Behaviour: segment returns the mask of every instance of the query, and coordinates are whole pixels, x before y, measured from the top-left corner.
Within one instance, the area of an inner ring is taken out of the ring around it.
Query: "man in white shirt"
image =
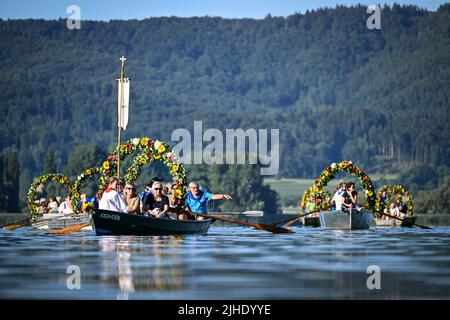
[[[127,206],[122,198],[116,190],[118,182],[117,177],[110,177],[108,186],[105,190],[99,203],[99,209],[115,211],[127,213]]]

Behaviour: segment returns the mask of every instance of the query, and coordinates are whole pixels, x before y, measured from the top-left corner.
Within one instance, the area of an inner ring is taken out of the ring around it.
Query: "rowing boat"
[[[33,229],[43,230],[52,229],[60,229],[75,225],[83,224],[90,221],[90,215],[75,215],[71,214],[62,216],[61,214],[55,213],[48,213],[38,217],[32,220],[31,224]],[[81,230],[92,230],[92,227],[87,226]]]
[[[91,223],[95,231],[96,235],[140,235],[144,236],[149,235],[167,235],[190,234],[206,234],[213,220],[214,219],[196,220],[186,220],[162,219],[140,215],[98,209],[92,215]]]
[[[363,210],[359,212],[356,210],[352,210],[351,212],[335,211],[324,211],[319,214],[319,218],[321,227],[325,229],[355,230],[368,229],[372,226],[375,226],[374,218],[373,217],[373,213],[370,211]]]
[[[416,221],[416,217],[412,216],[408,216],[406,217],[402,217],[403,221],[398,220],[394,219],[385,220],[381,219],[376,219],[376,226],[383,227],[385,226],[390,227],[398,227],[396,226],[405,227],[411,227],[415,222]]]
[[[303,223],[306,228],[306,226],[313,227],[320,227],[320,222],[319,217],[307,217],[305,218]]]

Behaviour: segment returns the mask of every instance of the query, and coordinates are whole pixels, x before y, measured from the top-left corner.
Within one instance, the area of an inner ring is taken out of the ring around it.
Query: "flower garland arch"
[[[384,185],[378,190],[376,198],[375,211],[378,217],[381,217],[383,213],[382,206],[383,199],[382,198],[382,194],[385,190],[387,196],[386,201],[386,205],[391,203],[392,195],[397,194],[396,202],[397,206],[402,202],[403,194],[407,198],[408,206],[406,216],[413,216],[413,197],[406,189],[403,185]]]
[[[101,168],[99,167],[95,167],[87,169],[76,178],[72,186],[71,193],[72,203],[72,207],[74,211],[74,212],[78,212],[78,203],[80,199],[81,193],[82,188],[86,179],[91,178],[92,178],[96,175],[100,174]]]
[[[36,198],[36,191],[37,187],[41,184],[45,184],[48,182],[58,182],[68,187],[69,193],[71,193],[71,184],[70,179],[66,176],[61,174],[55,173],[46,174],[41,176],[34,179],[29,189],[27,196],[27,203],[32,217],[36,217],[38,214],[38,207],[35,202]]]
[[[373,189],[373,185],[370,178],[368,176],[363,170],[353,164],[352,161],[342,161],[337,163],[332,163],[328,168],[324,169],[317,179],[312,187],[312,190],[314,199],[318,199],[319,203],[325,204],[325,202],[328,206],[326,192],[324,192],[325,188],[329,181],[335,178],[336,174],[337,174],[343,171],[348,173],[358,178],[365,192],[368,207],[372,209],[375,207],[375,194]]]
[[[324,188],[323,190],[319,190],[314,198],[314,205],[316,210],[322,210],[326,209],[329,205],[325,200],[332,197],[328,190]],[[301,202],[300,208],[304,211],[306,210],[310,195],[314,195],[313,187],[309,187],[304,191]]]
[[[120,158],[121,160],[130,155],[136,151],[142,151],[132,159],[132,163],[124,176],[125,183],[134,183],[140,175],[142,166],[146,165],[154,161],[161,161],[168,167],[176,185],[175,191],[175,210],[181,212],[186,198],[187,174],[185,169],[182,163],[171,150],[169,146],[164,142],[157,140],[153,140],[147,137],[132,138],[120,146]],[[100,170],[100,178],[99,187],[106,187],[108,178],[116,175],[118,154],[117,156],[117,149],[109,155],[106,161],[104,161]]]

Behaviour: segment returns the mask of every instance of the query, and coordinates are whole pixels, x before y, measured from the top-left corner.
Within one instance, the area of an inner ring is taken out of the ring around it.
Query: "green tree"
[[[19,186],[20,184],[19,191],[20,211],[24,212],[25,209],[26,211],[27,205],[27,201],[28,191],[30,187],[32,180],[30,172],[28,169],[21,170],[21,171],[19,179]]]
[[[446,213],[450,213],[450,176],[447,176],[437,188],[427,191],[419,191],[415,200],[415,211],[421,213],[436,213],[441,214]]]
[[[6,208],[8,212],[19,212],[19,165],[18,156],[16,150],[8,153],[6,157],[7,161],[6,173],[5,177],[6,193],[6,201],[7,203]]]
[[[85,170],[92,167],[96,167],[100,166],[105,159],[107,155],[105,151],[99,146],[95,144],[88,144],[75,147],[70,154],[68,160],[67,164],[65,167],[65,174],[73,178],[74,178],[80,174]]]
[[[99,167],[106,158],[107,154],[102,148],[95,144],[87,144],[75,147],[70,154],[67,164],[65,168],[65,174],[72,179],[76,178],[80,174],[85,170],[92,167]],[[96,180],[87,180],[84,186],[83,192],[87,193],[89,196],[93,196],[97,190]]]
[[[7,201],[6,200],[6,193],[7,191],[5,187],[5,183],[4,179],[5,175],[5,167],[4,162],[5,160],[3,154],[0,154],[0,212],[5,212],[6,210]]]
[[[215,211],[237,211],[260,210],[268,214],[280,213],[278,194],[263,183],[263,176],[260,175],[260,166],[256,165],[190,165],[189,175],[192,181],[197,181],[211,193],[223,193],[230,194],[234,199],[230,201],[218,201],[214,203],[213,207]]]
[[[57,167],[55,159],[55,153],[54,149],[50,147],[48,150],[44,160],[44,174],[55,173],[57,173]]]

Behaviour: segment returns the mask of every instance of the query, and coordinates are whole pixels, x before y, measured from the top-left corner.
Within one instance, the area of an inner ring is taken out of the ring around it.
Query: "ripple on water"
[[[0,298],[99,299],[267,299],[290,298],[297,299],[312,298],[337,299],[341,298],[370,299],[385,299],[450,298],[450,228],[443,227],[424,230],[417,228],[376,228],[365,231],[336,231],[311,228],[291,228],[297,233],[276,235],[250,228],[234,227],[211,228],[207,235],[152,237],[119,236],[97,237],[90,232],[79,232],[65,236],[49,236],[45,232],[24,228],[13,231],[0,230]],[[381,268],[382,289],[376,292],[366,289],[368,265],[377,265]],[[79,265],[81,272],[81,290],[68,290],[66,286],[68,265]]]

